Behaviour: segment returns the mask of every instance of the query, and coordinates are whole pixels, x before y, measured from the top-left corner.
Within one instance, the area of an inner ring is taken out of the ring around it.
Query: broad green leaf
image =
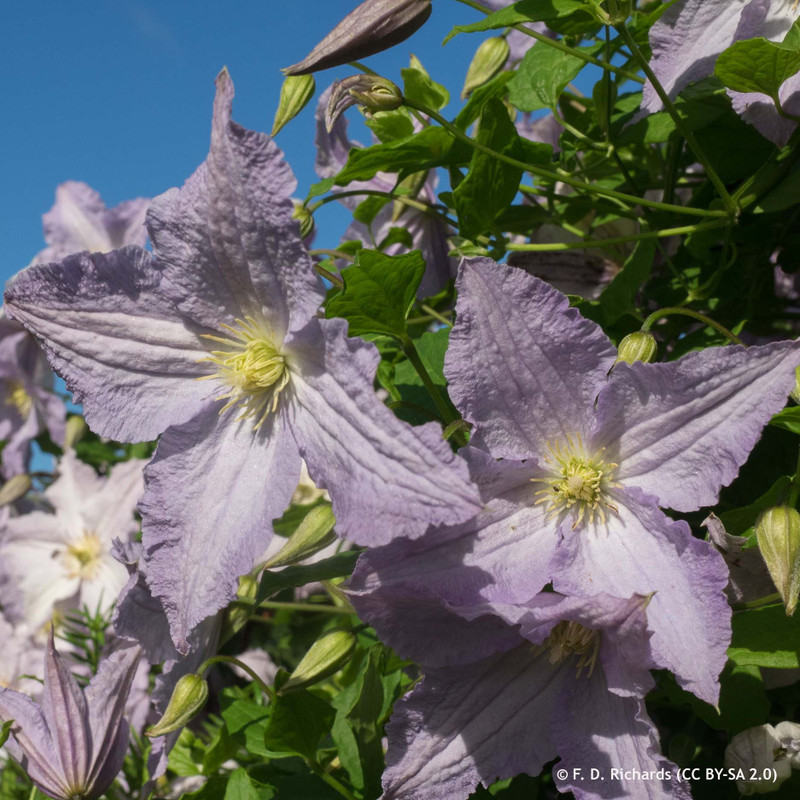
[[[494,12],[478,22],[468,25],[455,26],[444,40],[445,45],[452,38],[460,33],[467,33],[478,32],[509,27],[522,23],[540,21],[550,22],[567,17],[574,14],[589,21],[594,22],[586,11],[586,6],[579,0],[521,0],[512,5]]]
[[[11,729],[14,723],[13,719],[4,722],[0,730],[0,749],[5,743],[9,737]]]
[[[635,313],[635,304],[637,293],[649,278],[654,258],[656,245],[654,240],[640,240],[636,245],[621,270],[603,291],[599,298],[599,302],[603,312],[604,324],[612,325],[625,314]]]
[[[786,669],[800,668],[800,615],[793,617],[787,617],[783,605],[779,604],[764,608],[748,610],[734,615],[732,643],[728,653],[730,660],[740,666],[756,666]]]
[[[403,95],[411,101],[438,110],[447,105],[449,101],[449,92],[444,86],[432,80],[430,76],[416,57],[412,55],[410,68],[401,69],[401,74],[404,82]]]
[[[370,196],[358,204],[353,213],[353,216],[355,220],[365,225],[370,226],[375,218],[389,201],[388,197]]]
[[[229,776],[227,785],[224,796],[224,800],[261,800],[262,796],[256,789],[246,770],[239,767]]]
[[[472,92],[467,103],[454,120],[454,124],[462,130],[466,130],[472,123],[480,117],[483,107],[488,100],[494,98],[501,99],[507,92],[507,83],[516,74],[511,71],[504,71],[482,86]]]
[[[324,195],[328,193],[332,189],[335,184],[335,180],[331,177],[314,184],[310,188],[307,196],[307,200],[310,200],[316,197]]]
[[[361,550],[352,550],[340,553],[312,564],[292,566],[278,571],[267,571],[263,574],[259,588],[257,602],[261,602],[285,589],[336,578],[349,576],[352,572]]]
[[[510,204],[516,194],[523,173],[522,169],[508,165],[485,153],[475,150],[467,176],[453,192],[453,198],[459,221],[460,234],[466,238],[473,239],[490,228],[498,214]],[[485,105],[481,116],[477,138],[480,143],[494,150],[519,160],[522,155],[522,147],[515,127],[509,118],[507,109],[500,100],[490,99]]]
[[[396,256],[390,256],[373,250],[360,250],[356,255],[354,264],[341,272],[344,288],[328,302],[326,313],[328,317],[342,317],[348,321],[350,337],[364,334],[380,334],[401,338],[405,335],[407,314],[413,304],[425,270],[425,262],[419,250]]]
[[[408,249],[413,249],[413,238],[410,232],[405,228],[395,227],[391,227],[385,237],[378,244],[378,250],[384,251],[389,247],[395,244],[401,244]]]
[[[273,520],[273,530],[280,536],[288,538],[296,531],[302,521],[313,508],[320,503],[327,502],[321,496],[311,503],[291,505],[280,519]]]
[[[334,710],[329,704],[304,689],[285,695],[280,695],[276,698],[265,734],[265,747],[273,756],[278,758],[298,755],[304,758],[315,759],[318,746],[323,738],[329,731],[335,715]]]
[[[789,431],[800,435],[800,406],[793,406],[783,410],[772,417],[769,424]]]
[[[468,161],[471,153],[469,146],[456,140],[444,128],[431,126],[405,138],[364,148],[354,148],[350,151],[348,162],[335,178],[336,185],[345,185],[351,181],[371,179],[379,171],[398,173],[405,171],[416,172],[440,166],[448,166],[452,164],[462,164]]]
[[[761,37],[735,42],[718,57],[715,68],[715,75],[730,89],[741,92],[758,92],[777,100],[780,87],[790,77],[800,71],[800,47],[797,40],[798,33],[794,26],[788,34],[784,42],[776,43]]]
[[[268,754],[264,746],[264,736],[270,714],[270,708],[245,700],[235,700],[221,710],[220,715],[225,723],[230,735],[244,741],[247,751],[252,754],[266,757]],[[223,703],[227,699],[223,697]]]

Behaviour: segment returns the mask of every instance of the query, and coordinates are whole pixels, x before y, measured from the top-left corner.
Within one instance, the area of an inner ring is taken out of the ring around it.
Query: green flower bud
[[[632,364],[637,361],[648,363],[652,362],[655,358],[657,350],[657,344],[654,336],[648,332],[638,331],[625,336],[621,341],[618,348],[618,356],[615,363],[622,362]]]
[[[796,367],[795,374],[796,379],[794,388],[790,394],[791,399],[796,403],[800,404],[800,367]]]
[[[267,561],[264,566],[268,568],[281,567],[297,563],[315,554],[326,547],[334,541],[336,536],[333,530],[335,519],[330,504],[324,503],[312,508],[286,543],[277,554]]]
[[[796,509],[785,505],[771,508],[762,513],[758,519],[755,528],[759,547],[772,579],[784,603],[787,615],[793,615],[800,595],[800,514]]]
[[[426,22],[432,11],[431,0],[366,0],[343,19],[311,52],[305,59],[283,70],[286,75],[301,75],[356,61],[387,49],[407,39]]]
[[[510,50],[507,40],[503,37],[491,37],[480,44],[469,66],[462,91],[462,98],[466,98],[472,91],[491,80],[503,67],[508,59]]]
[[[27,474],[22,474],[11,477],[0,489],[0,508],[12,503],[26,494],[30,489],[32,484],[31,479]]]
[[[66,423],[64,441],[64,450],[72,449],[83,437],[88,429],[83,416],[73,415],[68,418]]]
[[[401,90],[392,82],[378,76],[361,74],[343,79],[334,83],[330,96],[325,116],[327,131],[331,131],[336,121],[346,108],[356,104],[360,105],[368,117],[373,113],[379,111],[395,110],[403,105],[404,100]]]
[[[159,737],[184,727],[204,706],[207,700],[209,692],[206,680],[196,673],[190,673],[180,678],[175,687],[168,705],[161,719],[153,726],[146,731],[146,735],[151,738]]]
[[[238,603],[233,604],[228,607],[220,637],[220,642],[225,642],[245,626],[254,610],[259,586],[259,579],[254,574],[247,574],[240,577],[237,592]]]
[[[343,667],[350,658],[357,645],[357,637],[349,630],[334,630],[325,634],[314,643],[281,688],[278,694],[284,694],[290,691],[300,689],[316,683],[333,674]]]
[[[617,99],[617,86],[613,81],[602,79],[595,84],[592,95],[595,109],[595,115],[597,119],[598,125],[604,134],[608,134],[610,123],[610,114],[613,110]]]
[[[315,78],[311,75],[295,76],[289,75],[284,79],[281,89],[278,108],[275,115],[271,136],[273,137],[307,105],[315,91]]]
[[[305,239],[313,231],[315,224],[313,216],[311,212],[306,206],[299,202],[295,202],[295,207],[292,217],[300,221],[300,232],[301,238]]]

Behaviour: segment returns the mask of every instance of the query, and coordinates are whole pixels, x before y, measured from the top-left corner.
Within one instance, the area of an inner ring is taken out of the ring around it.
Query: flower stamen
[[[4,401],[6,405],[15,407],[23,418],[27,417],[31,410],[34,402],[20,381],[13,380],[9,380],[6,387]]]
[[[573,655],[577,656],[576,671],[576,677],[580,677],[583,670],[587,669],[586,678],[590,677],[594,670],[599,652],[600,638],[597,631],[589,629],[574,621],[562,621],[555,626],[543,644],[533,648],[536,656],[547,652],[549,662],[554,666],[560,664],[569,657]]]
[[[62,557],[62,563],[70,579],[78,578],[82,580],[92,581],[97,577],[102,565],[102,556],[104,552],[103,544],[99,536],[93,531],[84,530],[82,535],[68,545]]]

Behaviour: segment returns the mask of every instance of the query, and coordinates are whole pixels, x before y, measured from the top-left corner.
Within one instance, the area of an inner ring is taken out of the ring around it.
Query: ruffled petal
[[[582,318],[576,309],[570,309],[567,298],[543,282],[521,271],[481,257],[463,261],[458,276],[457,320],[451,332],[445,367],[451,397],[466,419],[475,425],[495,457],[528,458],[543,452],[548,441],[564,441],[567,436],[587,436],[593,425],[595,399],[617,354],[597,324]]]
[[[598,401],[598,428],[593,445],[607,447],[607,459],[620,463],[615,478],[657,497],[660,505],[686,512],[717,503],[721,487],[731,483],[755,445],[769,419],[784,406],[795,383],[795,369],[800,363],[800,343],[786,341],[746,348],[738,346],[720,347],[693,352],[675,362],[650,364],[618,364]]]
[[[18,277],[6,291],[6,309],[41,339],[49,360],[83,407],[88,424],[97,433],[121,441],[141,441],[153,439],[170,425],[185,421],[195,415],[212,389],[206,382],[192,380],[209,370],[197,362],[208,355],[199,335],[202,331],[181,318],[166,295],[162,270],[148,252],[131,246],[108,254],[83,254],[67,258],[62,264],[31,267]]]

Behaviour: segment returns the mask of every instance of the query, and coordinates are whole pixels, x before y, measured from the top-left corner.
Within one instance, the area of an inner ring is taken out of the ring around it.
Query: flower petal
[[[782,408],[795,384],[795,369],[800,363],[800,343],[784,341],[756,347],[719,347],[693,352],[675,362],[651,364],[618,364],[598,401],[598,427],[593,444],[608,447],[608,458],[620,464],[615,477],[626,485],[638,486],[659,499],[659,504],[680,511],[690,511],[717,503],[721,487],[731,483],[755,445],[770,417]]]
[[[186,652],[188,634],[196,625],[234,599],[239,576],[250,571],[257,556],[264,551],[270,539],[272,519],[280,516],[288,505],[300,474],[300,458],[281,410],[270,416],[258,432],[254,432],[252,420],[237,421],[235,409],[221,416],[215,403],[189,422],[169,429],[161,438],[155,456],[145,472],[146,492],[140,506],[149,583],[154,595],[161,600],[170,623],[171,633],[179,652]]]
[[[617,354],[597,325],[581,317],[575,308],[570,310],[567,298],[543,282],[519,270],[481,258],[462,261],[458,281],[457,321],[451,332],[445,367],[451,397],[468,421],[474,423],[495,457],[528,458],[544,451],[547,441],[562,441],[571,436],[588,434],[593,424],[595,399]]]
[[[508,652],[468,665],[428,671],[422,683],[398,703],[387,727],[389,742],[382,800],[464,800],[480,782],[487,786],[496,780],[511,777],[521,772],[536,774],[557,754],[544,721],[551,718],[563,678],[573,670],[567,662],[556,668],[545,658],[534,658],[529,645],[523,645]]]
[[[413,428],[397,419],[379,400],[372,385],[379,358],[373,345],[345,336],[346,321],[335,319],[312,321],[290,346],[291,389],[290,425],[313,482],[330,492],[340,534],[360,544],[382,544],[397,536],[418,537],[431,525],[459,522],[473,515],[480,508],[476,490],[469,481],[467,464],[453,453],[435,422]]]
[[[75,402],[83,404],[87,421],[96,433],[121,441],[141,441],[153,439],[170,425],[182,422],[194,415],[214,387],[192,380],[209,371],[196,362],[208,354],[198,335],[201,331],[182,319],[165,295],[163,273],[150,253],[132,246],[107,254],[83,254],[67,258],[62,264],[30,267],[6,291],[6,309],[41,339],[51,364],[75,394]]]

